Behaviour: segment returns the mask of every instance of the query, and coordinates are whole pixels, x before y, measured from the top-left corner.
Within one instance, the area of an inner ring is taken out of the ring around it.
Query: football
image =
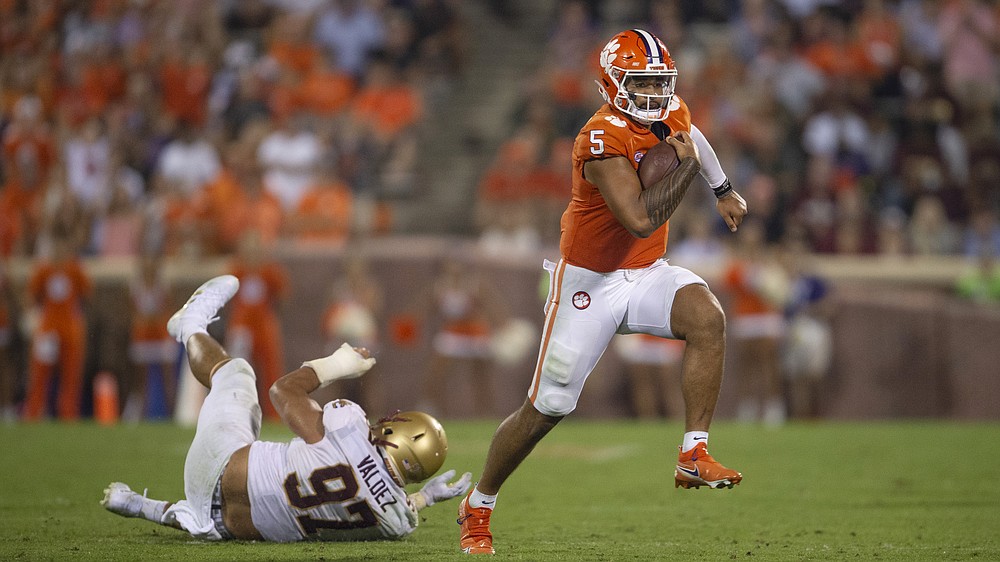
[[[643,188],[649,187],[661,180],[669,173],[673,171],[679,164],[675,149],[672,145],[665,141],[661,141],[648,150],[640,161],[638,169],[639,178]]]

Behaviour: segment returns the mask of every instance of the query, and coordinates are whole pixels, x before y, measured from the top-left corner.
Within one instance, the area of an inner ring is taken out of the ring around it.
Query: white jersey
[[[250,448],[247,481],[253,523],[266,540],[284,542],[307,540],[360,540],[403,537],[412,532],[418,524],[417,512],[408,503],[406,491],[393,481],[380,454],[369,440],[369,426],[364,410],[349,400],[336,400],[325,405],[323,415],[325,438],[311,446],[298,437],[289,443],[254,442]]]

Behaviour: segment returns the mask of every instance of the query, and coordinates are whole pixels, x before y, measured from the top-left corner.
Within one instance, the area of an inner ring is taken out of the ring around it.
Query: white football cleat
[[[185,344],[191,334],[205,331],[208,325],[218,319],[217,312],[235,295],[239,288],[239,280],[233,275],[222,275],[209,280],[196,289],[185,305],[171,316],[167,324],[167,332],[180,343]]]
[[[105,496],[99,503],[107,510],[124,517],[140,517],[143,505],[144,497],[132,490],[126,484],[119,482],[113,482],[104,490]]]

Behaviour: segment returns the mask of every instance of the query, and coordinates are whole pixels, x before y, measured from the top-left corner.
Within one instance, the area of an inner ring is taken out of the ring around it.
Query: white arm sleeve
[[[726,179],[726,175],[723,170],[716,154],[709,142],[702,132],[692,123],[690,132],[698,151],[701,163],[701,174],[711,188],[716,188],[723,184]]]

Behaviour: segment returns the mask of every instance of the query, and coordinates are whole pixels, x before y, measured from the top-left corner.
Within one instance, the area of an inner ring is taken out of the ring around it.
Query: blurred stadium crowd
[[[601,102],[593,85],[599,50],[614,32],[638,22],[665,41],[679,70],[677,91],[691,108],[694,121],[713,144],[734,185],[748,200],[752,220],[762,222],[768,242],[801,239],[814,253],[1000,256],[1000,66],[1000,2],[985,0],[668,0],[641,2],[567,0],[560,3],[530,91],[526,92],[516,127],[481,184],[485,226],[497,232],[520,232],[521,239],[558,235],[558,218],[566,203],[570,146],[579,127]],[[671,223],[672,248],[708,220],[724,232],[706,190],[700,190],[701,206],[686,203]]]
[[[330,0],[221,2],[97,0],[9,1],[0,2],[0,123],[3,139],[0,254],[33,256],[56,230],[86,255],[136,254],[142,252],[208,254],[233,251],[242,231],[259,229],[266,240],[305,236],[340,243],[353,231],[392,231],[391,197],[414,192],[419,148],[415,128],[428,122],[425,107],[460,78],[466,30],[459,4],[445,0]],[[983,254],[1000,252],[1000,74],[1000,2],[981,0],[795,0],[635,1],[565,0],[554,3],[551,30],[509,137],[479,186],[483,231],[530,225],[536,237],[554,238],[567,191],[569,146],[579,126],[599,102],[593,82],[598,51],[613,30],[639,22],[667,42],[680,70],[679,89],[772,242],[794,235],[820,253]],[[683,238],[703,214],[691,213],[674,221],[675,240]],[[496,1],[502,14],[514,3]]]
[[[197,255],[232,251],[241,233],[254,228],[268,241],[284,235],[342,242],[360,215],[370,230],[389,229],[392,222],[383,196],[412,190],[416,144],[414,130],[423,117],[423,94],[452,78],[459,55],[451,6],[443,1],[364,2],[359,0],[268,2],[260,0],[222,2],[97,0],[28,2],[0,1],[0,124],[3,140],[0,252],[3,256],[42,253],[51,236],[67,237],[75,250],[86,255],[186,252]]]
[[[1000,300],[1000,276],[994,265],[1000,243],[1000,1],[983,0],[552,0],[547,37],[531,59],[496,63],[530,66],[531,80],[513,84],[522,100],[477,186],[422,186],[420,161],[422,133],[432,139],[435,120],[451,118],[441,107],[464,79],[475,26],[458,0],[0,0],[0,258],[144,257],[151,271],[130,287],[148,326],[161,326],[165,303],[155,283],[158,258],[242,255],[244,262],[279,239],[341,247],[353,238],[396,232],[392,204],[434,189],[476,190],[477,235],[487,251],[550,248],[558,242],[558,221],[569,194],[570,149],[577,130],[601,102],[593,82],[599,50],[613,32],[640,24],[666,41],[679,70],[678,89],[752,211],[746,229],[771,246],[792,241],[797,250],[820,254],[961,255],[984,259],[987,280],[971,284],[970,294]],[[716,215],[710,190],[693,188],[671,225],[671,257],[683,265],[740,251]],[[483,1],[492,24],[507,26],[512,40],[524,40],[524,2]],[[12,325],[18,295],[5,295],[0,306],[0,348],[10,348]],[[66,333],[61,349],[40,346],[31,358],[81,352],[81,335]],[[39,305],[51,297],[45,271],[35,271],[28,287]],[[0,407],[14,404],[16,376],[0,374]],[[72,272],[62,295],[84,296],[90,290],[83,276]],[[152,346],[139,354],[150,364],[174,358]]]

